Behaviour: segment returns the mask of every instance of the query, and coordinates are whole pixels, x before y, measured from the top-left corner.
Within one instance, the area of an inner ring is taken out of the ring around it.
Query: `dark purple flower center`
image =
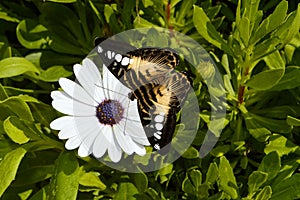
[[[124,110],[121,104],[121,103],[116,100],[112,100],[108,99],[101,102],[97,107],[96,111],[96,115],[100,123],[104,124],[105,125],[110,125],[112,126],[117,123],[120,122],[123,116]]]

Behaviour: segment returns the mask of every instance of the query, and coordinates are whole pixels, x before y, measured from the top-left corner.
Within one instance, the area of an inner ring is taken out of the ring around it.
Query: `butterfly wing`
[[[133,91],[129,95],[130,99],[137,99],[140,117],[150,143],[155,150],[159,150],[162,154],[166,153],[169,149],[164,147],[170,143],[176,127],[176,115],[180,110],[183,103],[191,86],[189,81],[186,75],[177,71],[174,68],[179,64],[179,58],[175,53],[168,49],[145,48],[141,49],[135,49],[131,46],[123,47],[122,51],[127,53],[119,53],[121,48],[118,43],[114,42],[112,43],[115,47],[113,50],[108,48],[110,44],[108,43],[98,45],[98,53],[110,71],[125,85]]]

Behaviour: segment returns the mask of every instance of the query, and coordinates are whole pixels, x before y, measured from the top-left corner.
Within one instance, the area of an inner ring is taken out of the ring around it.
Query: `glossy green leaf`
[[[24,119],[32,121],[33,119],[33,118],[32,114],[28,105],[22,98],[22,96],[19,96],[15,97],[10,97],[2,101],[0,101],[0,107],[2,110],[6,110],[6,111],[6,112],[2,114],[3,120],[4,120],[10,115],[14,115],[20,118],[20,119]],[[5,109],[9,109],[7,110]]]
[[[197,6],[194,6],[193,17],[193,22],[199,34],[209,42],[230,55],[233,55],[231,50],[221,36],[217,31],[213,25],[210,21],[210,20],[207,16],[202,8]]]
[[[263,59],[266,63],[270,70],[271,69],[284,69],[286,64],[285,63],[279,51],[278,50],[276,51],[271,54],[270,54],[263,58]]]
[[[299,146],[298,146],[294,144],[289,140],[283,136],[275,134],[269,138],[269,142],[264,150],[266,154],[271,153],[269,152],[276,151],[279,155],[280,157],[284,155],[289,155],[287,154],[297,151],[295,150],[299,150]]]
[[[281,166],[280,158],[277,152],[275,151],[273,152],[271,152],[264,157],[260,165],[259,166],[258,171],[267,173],[268,175],[268,180],[270,180],[277,176],[278,172],[279,173]]]
[[[51,198],[60,199],[67,199],[72,200],[72,199],[76,200],[77,195],[78,191],[79,181],[79,177],[80,171],[77,160],[73,152],[69,152],[63,151],[57,160],[55,164],[55,171],[51,179],[50,186],[48,193],[50,200]]]
[[[5,20],[11,22],[17,22],[21,21],[17,18],[13,16],[10,16],[10,14],[4,11],[2,11],[1,7],[0,10],[0,19]]]
[[[291,125],[292,126],[300,126],[300,119],[289,116],[287,118],[287,124]]]
[[[40,73],[39,69],[33,64],[24,58],[18,57],[13,57],[9,58],[6,58],[0,61],[0,78],[4,78],[16,76],[23,74],[27,72],[31,72]]]
[[[272,194],[272,188],[270,186],[266,186],[256,195],[255,200],[260,200],[264,199],[265,200],[269,200],[271,198]]]
[[[22,20],[18,25],[16,31],[17,37],[20,43],[25,47],[29,49],[35,49],[46,48],[49,38],[49,33],[47,28],[40,24],[36,21],[34,20],[29,19],[25,20]]]
[[[245,46],[248,46],[248,42],[250,37],[250,22],[248,18],[241,18],[240,22],[241,23],[237,25],[237,26],[239,33],[241,39]]]
[[[272,188],[273,192],[271,199],[272,200],[292,199],[296,199],[300,198],[300,186],[299,188],[300,182],[300,174],[294,174],[293,176],[287,179],[283,180]]]
[[[22,144],[27,143],[30,139],[24,134],[24,130],[20,129],[14,125],[11,121],[11,116],[4,121],[3,126],[6,133],[10,138],[12,141],[18,144]]]
[[[277,6],[272,14],[271,14],[265,19],[262,22],[257,29],[253,32],[253,36],[251,37],[250,42],[252,44],[254,44],[260,40],[269,33],[277,28],[283,21],[285,19],[288,7],[288,2],[286,1],[281,1]]]
[[[133,177],[133,181],[135,185],[135,186],[138,190],[140,193],[145,192],[145,191],[148,187],[148,178],[146,174],[141,172],[142,173],[136,173],[132,175]]]
[[[280,38],[282,41],[282,45],[288,43],[295,35],[299,33],[300,25],[300,4],[298,4],[298,6],[297,10],[296,10],[289,15],[285,23],[281,25],[278,29],[272,36]]]
[[[260,74],[255,75],[249,79],[246,83],[246,85],[254,89],[259,91],[262,90],[266,90],[271,88],[278,83],[284,74],[284,69],[275,69],[271,70],[265,71],[258,73]]]
[[[186,176],[182,183],[182,190],[187,193],[193,193],[191,192],[195,191],[195,189],[192,183],[187,174],[186,175]]]
[[[196,189],[196,191],[198,191],[198,187],[202,184],[202,175],[200,171],[198,170],[193,169],[193,170],[189,172],[189,175],[191,182]]]
[[[217,165],[215,164],[217,163],[211,163],[209,166],[208,170],[206,174],[206,178],[205,183],[210,184],[214,184],[217,179],[218,179],[219,175],[219,170]]]
[[[0,165],[0,178],[1,176],[0,183],[0,197],[2,196],[5,191],[9,186],[13,180],[14,180],[20,163],[26,152],[26,150],[21,147],[18,148],[6,154],[3,160],[1,160]]]
[[[250,194],[254,193],[255,192],[267,181],[268,175],[267,173],[259,171],[255,171],[251,173],[249,177],[248,184],[248,190]]]
[[[137,188],[134,186],[135,185],[129,182],[123,182],[125,183],[120,183],[120,186],[119,184],[118,189],[115,197],[114,198],[114,199],[119,200],[135,200],[136,198],[135,199],[134,195],[139,193],[138,192]]]
[[[90,187],[94,187],[100,190],[100,191],[105,190],[106,186],[100,179],[99,177],[99,173],[95,172],[89,172],[81,174],[79,180],[79,184],[85,186]]]
[[[227,160],[224,156],[220,158],[219,170],[220,174],[219,178],[220,182],[220,188],[233,199],[237,199],[239,196],[238,189],[235,177],[233,173],[233,170],[228,160]]]
[[[300,67],[296,66],[293,66],[286,68],[285,73],[278,83],[271,88],[270,90],[273,91],[280,91],[290,89],[292,89],[300,86],[300,79],[298,78],[300,75]]]
[[[54,82],[58,81],[59,78],[71,76],[73,73],[71,71],[67,71],[63,66],[54,66],[49,68],[45,71],[42,71],[42,72],[39,77],[40,79],[41,80],[47,82]]]

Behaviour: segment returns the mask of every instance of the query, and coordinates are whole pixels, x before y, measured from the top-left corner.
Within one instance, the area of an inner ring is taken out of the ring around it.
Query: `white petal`
[[[141,123],[136,122],[127,120],[127,122],[126,123],[123,119],[119,124],[120,128],[125,129],[126,135],[130,136],[134,141],[142,145],[150,145],[150,144]]]
[[[83,116],[95,116],[96,112],[96,108],[93,106],[84,104],[75,100],[75,101],[69,98],[59,100],[55,99],[52,102],[52,106],[57,110],[62,113],[70,115]]]
[[[123,151],[129,155],[131,155],[134,151],[134,145],[132,140],[129,136],[125,135],[124,134],[125,130],[120,129],[120,127],[116,125],[114,129],[113,130],[114,136],[116,137],[118,144],[119,144]]]
[[[64,128],[64,127],[68,127],[73,125],[74,121],[74,118],[70,116],[65,116],[58,118],[51,122],[50,124],[50,128],[56,130],[60,130]]]
[[[68,79],[64,78],[60,78],[59,81],[59,83],[63,90],[70,96],[79,101],[90,105],[94,105],[94,101],[93,100],[85,90],[80,86],[76,83]]]
[[[96,100],[104,97],[102,80],[100,73],[97,67],[92,61],[88,59],[84,59],[83,62],[83,66],[82,66],[78,64],[74,65],[73,69],[76,77],[79,82],[82,86],[90,95],[91,96],[93,96],[95,101],[98,101]],[[100,91],[99,92],[96,88],[100,89]]]
[[[107,140],[105,136],[102,134],[105,134],[101,131],[102,132],[98,133],[97,137],[93,145],[93,153],[96,158],[98,158],[102,157],[108,148],[108,147],[110,144]]]
[[[144,147],[144,146],[138,144],[134,142],[131,138],[130,136],[124,135],[123,130],[121,130],[119,126],[115,126],[118,128],[114,129],[114,134],[116,137],[119,144],[124,152],[130,155],[134,152],[135,152],[139,155],[145,155],[146,151]]]
[[[51,98],[54,100],[65,100],[72,99],[68,94],[62,91],[52,91],[51,94]]]
[[[141,119],[138,111],[137,101],[136,99],[133,101],[129,101],[129,103],[128,110],[126,114],[127,114],[126,118],[129,120],[139,122],[141,123]]]
[[[122,153],[121,149],[116,140],[113,134],[112,129],[110,126],[104,126],[103,131],[103,133],[107,140],[109,144],[108,147],[108,154],[110,158],[113,162],[119,162],[121,158]]]
[[[72,150],[78,148],[82,141],[78,136],[74,136],[76,137],[73,137],[67,140],[67,142],[65,144],[65,148],[68,150]]]
[[[111,160],[116,163],[117,162],[119,162],[121,158],[122,154],[121,148],[119,146],[115,146],[111,145],[108,149],[108,154]]]
[[[78,136],[78,130],[74,127],[66,127],[60,131],[58,135],[58,138],[61,139],[67,139],[71,138],[75,136]]]
[[[134,152],[141,156],[144,156],[146,154],[146,150],[145,147],[134,142],[135,143]]]
[[[81,144],[78,150],[78,155],[81,157],[86,157],[90,155],[90,152],[89,147],[83,144]]]
[[[106,98],[111,99],[112,99],[112,94],[113,96],[114,92],[109,92],[111,91],[115,91],[116,86],[118,82],[121,82],[116,78],[114,76],[104,64],[103,66],[103,81],[104,93],[106,94]]]

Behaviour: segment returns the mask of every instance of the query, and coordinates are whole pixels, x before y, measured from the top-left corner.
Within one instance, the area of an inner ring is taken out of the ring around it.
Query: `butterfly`
[[[191,81],[185,73],[174,70],[179,63],[179,56],[170,49],[164,48],[142,48],[138,49],[128,44],[108,39],[101,42],[96,40],[97,48],[97,52],[103,62],[115,77],[132,91],[128,96],[131,100],[137,99],[140,118],[148,139],[153,149],[162,154],[166,154],[169,149],[169,145],[175,131],[177,115],[183,104],[191,87]]]

